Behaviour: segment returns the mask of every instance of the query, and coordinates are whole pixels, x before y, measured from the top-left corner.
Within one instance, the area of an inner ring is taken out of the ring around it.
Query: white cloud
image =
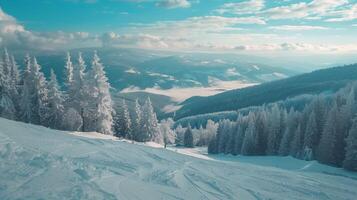
[[[91,38],[89,34],[84,32],[67,33],[59,31],[46,33],[44,32],[33,32],[26,30],[24,26],[18,23],[16,19],[11,16],[7,14],[0,8],[0,37],[1,39],[0,44],[4,46],[17,48],[28,49],[36,48],[37,49],[50,49],[67,47],[74,46],[78,45],[79,43],[83,46],[87,40],[95,41],[95,37]]]
[[[280,26],[272,26],[268,28],[271,29],[276,30],[293,31],[300,31],[317,30],[325,30],[329,29],[328,27],[320,26],[316,26],[300,25],[284,25]]]
[[[348,45],[333,45],[313,44],[309,43],[289,42],[285,42],[283,43],[276,43],[257,45],[243,45],[237,46],[236,45],[235,50],[242,51],[265,52],[274,51],[291,51],[307,53],[336,53],[353,52],[357,52],[357,46],[352,44]]]
[[[264,0],[248,0],[250,1],[245,1],[237,3],[226,3],[216,10],[217,13],[221,14],[228,13],[241,15],[239,14],[250,14],[255,13],[263,9],[264,7]]]
[[[190,1],[186,0],[163,0],[156,3],[156,6],[170,9],[177,8],[187,8],[191,6],[191,5]]]
[[[128,35],[120,35],[113,32],[109,32],[102,35],[101,39],[103,47],[133,47],[151,49],[168,49],[177,48],[175,49],[190,48],[192,44],[188,41],[184,39],[180,38],[176,38],[162,37],[148,34]]]
[[[337,10],[333,12],[332,12],[328,15],[330,15],[333,16],[325,21],[332,22],[349,21],[351,21],[357,19],[357,4],[355,4],[350,7],[351,8],[340,9],[342,10]]]
[[[231,17],[233,18],[218,16],[202,16],[200,17],[194,17],[188,18],[184,20],[172,21],[161,21],[151,24],[132,24],[135,26],[131,28],[137,32],[143,32],[147,33],[171,35],[180,35],[184,36],[213,32],[220,32],[226,30],[237,30],[237,25],[242,24],[257,24],[261,25],[265,24],[265,21],[259,18],[253,17]]]
[[[271,19],[291,19],[298,18],[296,19],[303,18],[313,18],[317,19],[321,17],[329,15],[330,12],[334,11],[341,6],[348,4],[348,0],[313,0],[309,2],[307,2],[293,3],[293,4],[282,6],[275,7],[267,9],[261,12],[260,14],[265,16]]]

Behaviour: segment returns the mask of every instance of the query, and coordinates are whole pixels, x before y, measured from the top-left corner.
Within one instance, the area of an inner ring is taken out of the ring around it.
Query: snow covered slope
[[[173,151],[122,142],[118,141],[88,138],[31,125],[0,119],[0,199],[104,199],[194,199],[241,199],[245,200],[254,199],[355,199],[357,195],[357,175],[343,170],[320,165],[314,162],[297,161],[291,158],[274,158],[272,163],[268,158],[263,159],[251,157],[235,159],[229,156],[210,157],[213,159],[202,159],[177,153]]]

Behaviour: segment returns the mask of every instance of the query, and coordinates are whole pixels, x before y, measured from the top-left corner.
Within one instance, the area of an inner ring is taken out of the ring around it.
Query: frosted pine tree
[[[91,88],[90,93],[95,97],[91,100],[95,101],[91,103],[89,106],[95,105],[94,109],[95,113],[90,117],[94,117],[95,131],[105,134],[113,134],[113,111],[114,113],[113,105],[110,93],[110,86],[104,70],[104,68],[96,52],[95,51],[92,63],[91,76],[88,78],[91,80],[91,84],[94,84],[89,88]]]
[[[133,139],[133,135],[131,119],[127,104],[126,103],[124,99],[123,99],[121,107],[116,112],[115,118],[114,121],[114,127],[115,135],[118,137],[124,137],[129,139]]]
[[[11,57],[11,74],[12,84],[16,86],[14,87],[17,87],[20,81],[19,78],[20,80],[20,74],[19,70],[18,65],[13,55]]]
[[[92,62],[92,67],[89,78],[90,82],[89,83],[89,89],[88,91],[92,98],[89,99],[89,107],[94,108],[94,112],[93,115],[87,117],[92,119],[91,122],[94,122],[95,127],[95,131],[105,134],[109,134],[109,135],[113,134],[113,114],[114,112],[112,99],[110,95],[110,86],[108,82],[108,79],[105,73],[104,68],[96,52],[95,51]]]
[[[289,155],[291,147],[291,143],[294,138],[294,134],[298,125],[299,120],[297,116],[297,114],[293,108],[292,107],[288,114],[286,124],[286,128],[282,139],[281,142],[279,150],[279,154],[285,156]]]
[[[21,91],[20,96],[21,94],[20,101],[20,115],[21,113],[20,120],[21,120],[27,123],[30,123],[33,115],[34,115],[32,108],[33,107],[32,100],[32,96],[34,92],[34,81],[31,77],[31,68],[32,70],[31,63],[31,59],[28,53],[25,57],[24,61],[25,69],[24,69],[21,77],[20,90]]]
[[[163,136],[163,142],[165,149],[167,145],[168,144],[173,144],[175,141],[175,131],[172,130],[173,124],[174,126],[174,121],[170,118],[166,120],[161,120],[160,123],[160,132]]]
[[[2,61],[0,64],[0,116],[6,118],[11,119],[15,119],[16,115],[16,110],[15,105],[13,101],[13,99],[12,92],[13,94],[11,71],[12,66],[11,65],[10,57],[6,49],[5,48]]]
[[[183,146],[184,144],[184,139],[185,127],[184,129],[180,123],[176,128],[175,131],[176,136],[175,141],[176,146]]]
[[[316,152],[317,146],[314,146],[314,139],[318,133],[317,124],[315,118],[316,120],[315,114],[316,113],[312,112],[307,123],[306,128],[304,140],[304,146],[303,151],[304,149],[303,158],[303,159],[307,160],[311,160],[316,156]]]
[[[34,88],[31,100],[31,105],[33,105],[32,109],[33,115],[30,121],[31,123],[45,125],[43,126],[48,126],[48,119],[49,115],[48,104],[48,97],[47,82],[44,75],[41,71],[41,67],[38,63],[36,58],[34,56],[33,61],[33,62],[31,66],[32,68],[30,72],[30,79],[32,79],[33,80]]]
[[[133,128],[134,132],[133,136],[134,140],[139,141],[143,141],[143,136],[142,138],[143,130],[143,117],[142,106],[140,104],[138,99],[136,99],[135,104],[135,115],[134,126]]]
[[[71,56],[69,52],[68,51],[66,57],[65,72],[65,76],[66,80],[65,84],[68,90],[72,85],[73,83],[74,74],[73,76],[73,69],[74,71],[73,65],[71,60]],[[83,69],[82,74],[84,71]]]
[[[193,139],[193,135],[191,126],[189,125],[185,132],[184,137],[184,146],[188,148],[193,148],[194,146]]]
[[[67,56],[66,67],[66,85],[68,90],[67,95],[68,97],[66,105],[67,109],[66,112],[69,112],[69,109],[72,108],[79,114],[77,115],[72,109],[68,115],[71,115],[80,116],[80,120],[82,120],[82,125],[80,128],[81,131],[88,131],[87,127],[89,122],[85,123],[85,108],[88,108],[88,90],[86,86],[87,84],[85,81],[86,73],[85,75],[86,65],[83,59],[80,51],[78,54],[78,62],[76,65],[72,65],[71,59],[68,53]],[[71,67],[73,72],[71,75]]]
[[[256,118],[254,113],[252,112],[250,112],[248,116],[248,127],[245,133],[245,135],[242,146],[241,153],[244,155],[253,155],[257,154],[258,140],[257,129],[256,131],[255,122]]]
[[[281,112],[279,106],[276,104],[274,104],[270,114],[269,115],[269,131],[268,135],[267,152],[268,155],[275,155],[277,152],[279,148],[280,144],[281,130]]]
[[[58,84],[56,76],[53,70],[51,70],[51,76],[50,80],[48,84],[48,104],[49,110],[48,123],[49,127],[56,129],[61,129],[63,124],[62,119],[64,118],[62,118],[64,114],[64,104],[63,106],[64,101],[62,92]]]
[[[147,137],[150,138],[148,139],[157,143],[163,143],[163,137],[160,131],[156,114],[154,111],[150,98],[148,97],[143,107],[143,120],[144,130],[147,134]]]
[[[317,159],[321,162],[327,164],[337,164],[337,162],[335,152],[337,140],[336,141],[337,131],[337,127],[338,110],[337,105],[335,102],[328,115],[328,116],[320,142],[318,149],[318,154]]]
[[[349,134],[346,140],[347,145],[346,146],[346,152],[345,159],[343,163],[343,166],[345,169],[357,171],[357,120],[356,117],[353,121],[353,124],[349,132]]]

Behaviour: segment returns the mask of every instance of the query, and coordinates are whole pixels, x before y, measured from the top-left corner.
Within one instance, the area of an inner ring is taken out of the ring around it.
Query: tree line
[[[249,112],[248,114],[238,116],[237,121],[223,120],[219,121],[218,126],[217,133],[210,141],[208,147],[208,152],[212,154],[223,153],[236,155],[240,154],[245,155],[278,155],[285,156],[289,155],[300,159],[309,160],[317,160],[322,163],[335,166],[343,167],[350,170],[357,170],[357,106],[356,101],[357,83],[354,82],[332,95],[317,95],[313,97],[311,102],[306,104],[301,110],[296,109],[292,106],[280,105],[276,103],[262,106]]]
[[[51,74],[49,80],[46,79],[36,58],[27,54],[25,57],[23,70],[21,70],[14,57],[5,49],[0,60],[0,117],[24,122],[61,130],[90,132],[94,131],[100,133],[118,136],[142,142],[149,141],[154,141],[160,143],[172,143],[174,136],[172,129],[173,124],[173,120],[164,120],[159,124],[151,102],[149,97],[145,102],[143,106],[136,99],[135,114],[131,116],[124,100],[118,111],[114,110],[112,98],[110,92],[111,88],[103,66],[98,55],[94,52],[89,69],[80,52],[74,64],[69,52],[66,56],[64,68],[65,80],[63,87],[58,83],[55,72],[51,69]]]

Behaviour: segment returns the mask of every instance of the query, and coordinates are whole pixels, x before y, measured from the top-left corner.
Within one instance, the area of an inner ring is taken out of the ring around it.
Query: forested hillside
[[[311,99],[310,103],[305,104],[302,110],[293,106],[286,104],[269,104],[253,109],[248,113],[237,117],[236,121],[222,120],[219,122],[216,136],[211,139],[208,148],[209,153],[215,154],[217,153],[251,155],[278,155],[285,156],[289,155],[306,160],[317,160],[322,163],[337,166],[342,166],[347,169],[352,170],[357,170],[357,164],[356,160],[357,154],[357,100],[356,96],[357,88],[357,83],[353,82],[332,95],[317,95]]]
[[[346,85],[347,82],[357,79],[357,64],[321,70],[281,80],[270,82],[255,86],[221,93],[213,96],[205,97],[198,97],[190,99],[182,103],[183,107],[176,112],[176,120],[186,116],[223,111],[231,111],[246,107],[263,105],[265,103],[270,103],[303,94],[316,94],[327,91],[328,92],[334,92]]]

